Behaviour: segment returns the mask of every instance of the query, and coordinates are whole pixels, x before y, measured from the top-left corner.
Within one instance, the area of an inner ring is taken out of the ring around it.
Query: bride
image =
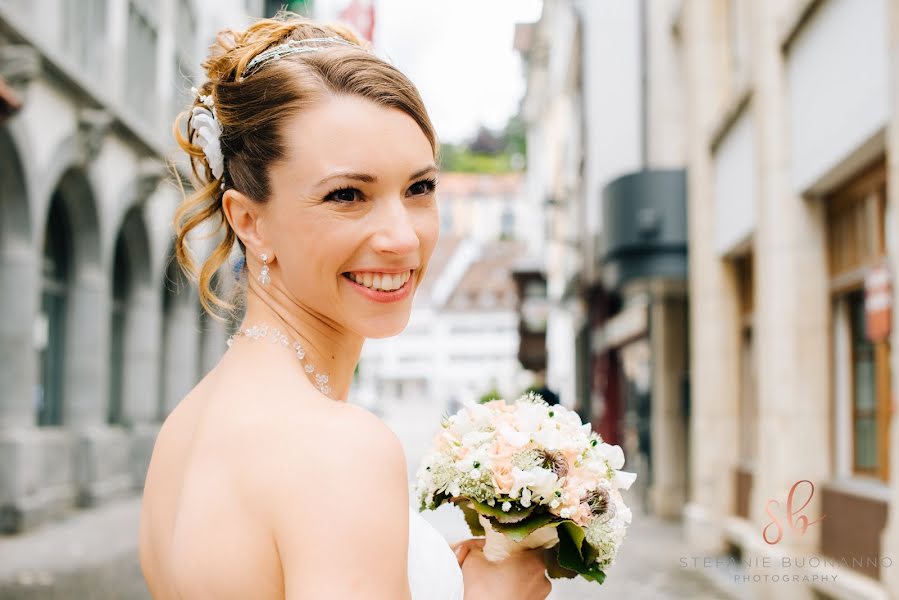
[[[467,540],[453,548],[410,506],[405,457],[398,439],[377,416],[345,400],[364,340],[395,335],[403,330],[438,237],[436,136],[418,92],[405,76],[370,52],[350,31],[283,14],[240,31],[221,31],[204,66],[208,77],[190,111],[176,125],[176,138],[191,157],[198,191],[184,201],[175,218],[177,259],[198,280],[201,300],[208,310],[227,305],[211,286],[212,275],[226,262],[236,241],[245,257],[245,320],[220,362],[179,404],[161,427],[146,480],[140,528],[140,561],[151,595],[157,599],[366,599],[405,600],[544,599],[551,589],[540,556],[533,550],[495,564],[484,559],[480,540]],[[222,241],[203,264],[196,266],[186,242],[189,233],[210,227],[220,232]]]

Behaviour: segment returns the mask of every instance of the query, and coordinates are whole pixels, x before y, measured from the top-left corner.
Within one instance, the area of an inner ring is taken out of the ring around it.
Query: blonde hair
[[[195,191],[186,196],[174,215],[175,257],[186,275],[198,283],[201,305],[214,317],[233,311],[236,306],[212,286],[213,276],[227,261],[236,241],[245,255],[245,249],[226,219],[222,207],[223,189],[234,188],[257,202],[266,202],[270,195],[269,167],[286,156],[282,132],[284,124],[301,110],[329,95],[351,95],[368,99],[382,106],[399,109],[415,120],[430,143],[436,160],[439,153],[437,137],[418,91],[408,78],[394,67],[371,53],[368,46],[349,29],[339,24],[319,24],[290,13],[281,13],[274,18],[259,20],[244,31],[227,29],[219,32],[203,65],[208,79],[199,89],[199,93],[213,97],[217,119],[222,125],[221,145],[225,166],[221,179],[216,179],[197,140],[197,132],[191,124],[191,109],[204,105],[198,99],[175,119],[174,134],[179,145],[189,156]],[[244,78],[243,74],[249,62],[259,54],[279,44],[321,37],[339,37],[350,44],[335,44],[314,52],[296,54],[269,61]],[[219,243],[198,268],[185,241],[189,233],[205,222],[213,222],[213,235],[221,235]]]

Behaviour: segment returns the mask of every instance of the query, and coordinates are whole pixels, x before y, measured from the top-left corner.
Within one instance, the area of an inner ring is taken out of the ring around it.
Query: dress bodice
[[[410,506],[408,573],[410,588],[413,600],[463,600],[463,577],[455,555],[443,535],[420,514]]]

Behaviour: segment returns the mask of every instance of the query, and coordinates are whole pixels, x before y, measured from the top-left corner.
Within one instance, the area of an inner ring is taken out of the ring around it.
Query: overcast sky
[[[524,81],[521,60],[512,47],[515,22],[535,22],[540,16],[542,0],[376,0],[376,49],[406,74],[419,88],[442,142],[458,142],[470,136],[481,123],[493,128],[501,127],[517,110],[524,91]],[[316,0],[323,18],[347,0]]]

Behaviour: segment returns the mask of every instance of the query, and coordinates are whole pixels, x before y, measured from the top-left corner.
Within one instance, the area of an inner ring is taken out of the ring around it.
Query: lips
[[[342,274],[348,286],[370,301],[378,303],[391,303],[404,301],[412,295],[413,283],[411,275],[414,269],[397,273],[383,273],[355,271],[351,273],[347,272]],[[380,275],[380,286],[392,287],[398,283],[400,287],[387,291],[383,289],[374,287],[376,275]],[[370,277],[369,286],[365,285],[366,279]],[[361,279],[361,283],[357,280]]]
[[[392,273],[360,271],[348,272],[343,274],[344,276],[358,284],[372,290],[388,292],[398,290],[404,286],[411,276],[412,269],[396,273]]]

